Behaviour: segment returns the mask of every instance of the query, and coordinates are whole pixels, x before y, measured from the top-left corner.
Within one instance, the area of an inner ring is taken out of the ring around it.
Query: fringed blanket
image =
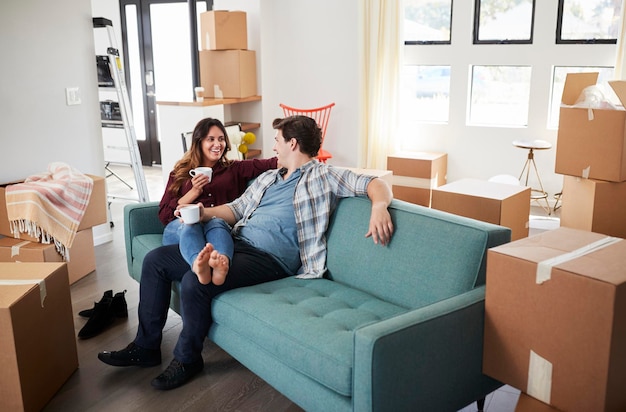
[[[57,251],[63,256],[64,260],[69,261],[69,251],[89,201],[93,187],[93,180],[89,177],[61,162],[55,162],[48,165],[48,172],[29,177],[22,183],[6,186],[6,193],[7,210],[12,232],[17,239],[22,232],[37,238],[43,243],[50,243],[54,241]]]

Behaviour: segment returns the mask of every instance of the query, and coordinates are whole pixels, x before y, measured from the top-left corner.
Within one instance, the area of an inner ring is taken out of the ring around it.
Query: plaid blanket
[[[54,162],[49,165],[46,173],[30,176],[22,183],[6,186],[6,205],[12,232],[17,239],[22,232],[37,238],[43,243],[50,243],[54,241],[57,251],[69,262],[69,251],[89,201],[93,187],[92,179],[62,162]]]

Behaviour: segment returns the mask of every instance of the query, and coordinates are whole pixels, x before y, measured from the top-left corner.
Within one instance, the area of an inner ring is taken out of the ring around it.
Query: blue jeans
[[[223,219],[217,218],[213,218],[207,222],[191,224],[184,224],[178,219],[173,220],[165,227],[163,235],[163,245],[179,244],[181,253],[186,262],[191,266],[195,260],[200,251],[205,247],[206,243],[211,243],[218,252],[226,256],[232,261],[233,253],[233,241],[230,232],[231,228]]]
[[[234,252],[229,271],[224,284],[217,286],[212,283],[202,285],[182,256],[177,245],[162,246],[149,252],[144,259],[140,284],[140,298],[138,310],[139,324],[135,344],[150,349],[160,349],[163,328],[166,322],[173,282],[180,282],[181,315],[183,322],[183,327],[174,350],[174,357],[181,362],[188,363],[200,360],[204,342],[212,322],[211,311],[211,303],[213,298],[224,291],[283,278],[290,275],[283,270],[281,265],[270,255],[253,247],[245,242],[237,240],[234,244]]]

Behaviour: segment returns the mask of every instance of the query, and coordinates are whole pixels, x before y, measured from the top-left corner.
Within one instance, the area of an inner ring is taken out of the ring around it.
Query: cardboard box
[[[432,200],[432,208],[471,218],[511,228],[511,240],[527,237],[529,232],[530,198],[531,189],[529,187],[472,179],[462,179],[433,189]]]
[[[431,207],[432,189],[440,186],[446,184],[447,166],[447,154],[443,153],[415,152],[417,153],[388,156],[387,161],[387,169],[393,171],[393,188],[394,198],[429,207]]]
[[[78,367],[77,349],[66,263],[0,263],[0,365],[0,411],[40,411]]]
[[[201,13],[200,18],[201,42],[201,50],[223,50],[234,49],[247,50],[247,19],[245,11],[236,11],[214,10]]]
[[[199,52],[200,60],[200,73],[201,85],[205,91],[205,97],[212,98],[243,98],[257,95],[256,60],[256,56],[255,51],[247,50],[233,50],[211,51],[204,50]]]
[[[484,373],[556,408],[568,411],[626,411],[626,392],[623,387],[626,377],[626,240],[595,233],[562,227],[503,245],[488,250],[487,265],[483,367]]]
[[[0,238],[0,262],[63,262],[62,256],[58,253],[54,244],[46,244],[10,237]],[[86,229],[77,233],[75,240],[69,252],[70,256],[69,262],[67,262],[69,283],[72,284],[95,270],[96,266],[95,257],[95,252],[92,229]]]
[[[515,412],[559,412],[559,410],[532,397],[522,392],[520,395],[516,404]]]
[[[563,185],[562,205],[560,219],[561,226],[590,231],[618,237],[626,238],[626,182],[610,182],[592,179],[586,179],[570,176],[564,176]]]
[[[561,104],[568,105],[560,107],[560,114],[556,153],[555,172],[566,175],[617,182],[626,181],[626,112],[621,105],[617,110],[609,109],[590,109],[582,107],[567,107],[575,104],[583,89],[596,83],[597,73],[578,73],[567,75]],[[626,81],[614,81],[609,83],[623,104],[626,97]]]
[[[94,183],[89,203],[77,230],[80,231],[102,224],[107,223],[107,204],[105,182],[105,178],[99,176],[87,175],[93,179]],[[5,194],[6,190],[6,186],[20,182],[12,182],[0,185],[0,234],[6,236],[14,236],[11,232],[6,205],[6,199]],[[26,234],[20,234],[21,239],[33,241],[39,240]]]

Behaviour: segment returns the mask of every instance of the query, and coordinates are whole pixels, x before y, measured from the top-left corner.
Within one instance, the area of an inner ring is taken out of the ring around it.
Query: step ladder
[[[119,109],[121,116],[121,121],[118,127],[123,128],[124,130],[130,161],[129,165],[133,171],[138,198],[121,196],[119,195],[107,194],[108,199],[120,199],[135,200],[143,203],[149,201],[149,196],[142,164],[133,121],[132,110],[126,84],[122,62],[119,53],[111,20],[101,17],[97,17],[93,19],[93,25],[94,29],[101,28],[106,28],[109,40],[109,45],[106,56],[97,56],[97,60],[108,62],[113,85],[117,93]],[[107,170],[110,162],[105,161],[106,167]],[[125,181],[124,183],[130,187]]]

